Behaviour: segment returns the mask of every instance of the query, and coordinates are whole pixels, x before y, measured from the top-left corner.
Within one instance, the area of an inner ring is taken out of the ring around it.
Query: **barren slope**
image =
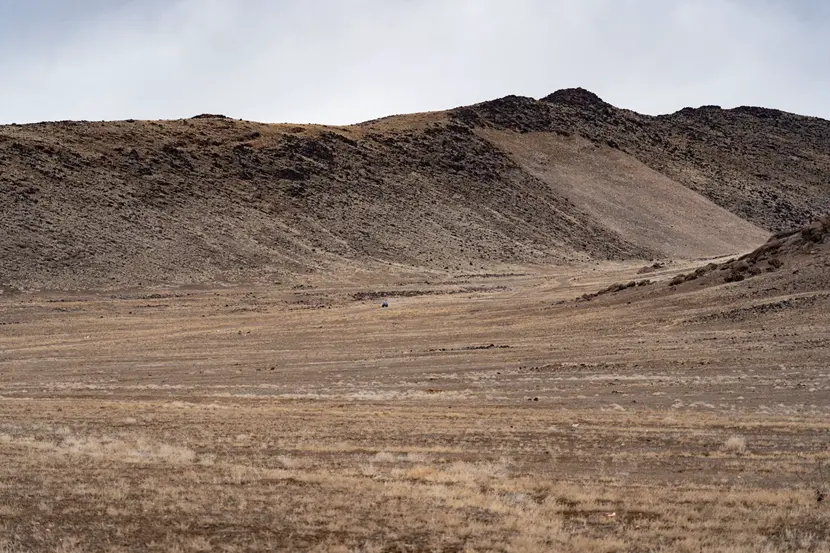
[[[284,275],[346,264],[396,263],[443,269],[475,269],[505,262],[560,262],[580,259],[649,256],[652,252],[608,230],[517,166],[503,152],[465,127],[451,124],[439,116],[433,123],[396,128],[394,121],[364,127],[334,128],[265,125],[212,117],[166,122],[59,123],[0,128],[0,204],[6,237],[0,248],[5,273],[0,281],[19,287],[124,285],[150,281],[196,282],[271,274]]]
[[[604,226],[663,257],[692,258],[728,254],[752,248],[767,237],[768,233],[724,209],[697,193],[653,170],[629,155],[605,144],[594,144],[582,137],[563,137],[554,133],[534,132],[525,133],[485,130],[482,135],[509,153],[522,168],[549,185],[552,191],[571,200]]]
[[[763,108],[744,106],[729,110],[710,105],[695,109],[687,108],[673,114],[653,117],[614,107],[585,89],[564,89],[556,92],[538,101],[531,98],[513,96],[453,110],[456,119],[474,128],[490,128],[522,132],[539,131],[568,136],[575,134],[626,152],[653,169],[703,195],[724,208],[768,230],[776,231],[786,230],[796,224],[805,224],[830,210],[830,121]]]
[[[131,121],[107,123],[67,122],[0,127],[0,219],[5,235],[0,244],[0,285],[14,288],[126,286],[152,282],[197,283],[226,280],[274,280],[311,271],[387,267],[435,270],[488,270],[501,265],[663,257],[701,257],[749,250],[764,241],[764,230],[780,230],[829,210],[830,132],[826,121],[765,110],[688,110],[656,119],[611,107],[587,91],[559,91],[542,101],[513,97],[441,113],[396,116],[349,127],[266,125],[213,116],[166,122]]]
[[[684,276],[683,283],[696,282],[697,286],[716,285],[723,283],[742,283],[751,279],[757,279],[742,286],[734,287],[737,292],[756,298],[760,298],[787,293],[808,293],[819,291],[824,293],[823,298],[827,300],[830,289],[830,215],[825,215],[799,229],[777,233],[761,246],[749,253],[721,264],[710,264]]]

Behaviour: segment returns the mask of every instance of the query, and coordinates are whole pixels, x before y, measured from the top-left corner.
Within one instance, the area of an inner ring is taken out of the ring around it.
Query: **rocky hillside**
[[[150,281],[194,282],[238,278],[255,273],[295,273],[369,261],[468,270],[503,262],[561,262],[575,259],[641,257],[655,254],[608,230],[514,164],[503,152],[465,127],[444,120],[413,128],[334,128],[264,125],[214,117],[165,122],[53,123],[0,129],[2,223],[7,232],[0,246],[3,267],[2,282],[19,287],[45,286],[74,287],[127,284]]]
[[[258,124],[210,115],[175,121],[65,122],[0,127],[0,222],[5,232],[0,244],[0,285],[14,288],[127,286],[153,282],[195,283],[229,279],[274,278],[311,271],[390,266],[471,271],[513,263],[557,263],[603,259],[693,257],[746,251],[765,241],[769,231],[808,217],[828,205],[829,122],[763,110],[689,110],[655,119],[610,107],[588,92],[563,90],[540,101],[515,96],[448,112],[392,117],[349,127]]]
[[[830,210],[830,121],[758,107],[743,107],[724,109],[714,106],[687,108],[673,114],[653,117],[614,107],[585,89],[568,89],[558,91],[540,100],[514,96],[454,110],[453,117],[471,127],[510,130],[522,133],[537,132],[552,133],[562,136],[579,135],[598,145],[604,145],[625,152],[659,173],[701,194],[720,206],[767,230],[778,231],[805,224]]]
[[[698,280],[698,285],[740,282],[775,272],[775,279],[768,279],[768,283],[754,294],[789,292],[793,293],[817,290],[825,292],[822,297],[826,299],[830,290],[830,215],[825,215],[805,226],[794,230],[776,233],[766,243],[749,253],[721,264],[710,264],[700,268],[691,274],[675,277],[675,285]],[[769,282],[774,280],[776,285],[770,286]]]

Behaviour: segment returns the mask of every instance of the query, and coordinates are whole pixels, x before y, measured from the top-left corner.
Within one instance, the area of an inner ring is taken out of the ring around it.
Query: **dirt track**
[[[169,289],[5,297],[0,308],[0,454],[5,471],[0,495],[0,551],[236,551],[290,549],[377,551],[445,550],[694,551],[824,551],[830,543],[830,512],[821,497],[830,439],[829,291],[764,292],[761,298],[746,291],[767,289],[774,276],[680,293],[653,285],[624,294],[607,294],[586,302],[574,299],[614,283],[644,278],[631,263],[549,270],[516,266],[487,276],[386,275],[335,282],[315,280],[275,288]],[[644,276],[665,281],[688,266],[678,262]],[[380,297],[390,298],[390,309],[380,309]]]

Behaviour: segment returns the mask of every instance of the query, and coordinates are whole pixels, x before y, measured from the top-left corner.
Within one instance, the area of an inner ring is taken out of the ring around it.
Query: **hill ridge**
[[[830,142],[827,122],[787,115],[775,118],[739,111],[744,134],[774,125],[787,139],[765,159],[739,157],[771,148],[764,141],[727,151],[721,113],[711,123],[691,113],[653,117],[615,108],[582,88],[550,94],[554,103],[515,95],[449,111],[393,116],[346,127],[256,123],[208,114],[173,121],[63,122],[0,126],[0,212],[7,237],[0,245],[0,284],[19,288],[46,287],[125,286],[141,282],[192,283],[221,279],[278,278],[313,271],[361,270],[390,263],[420,270],[483,270],[496,265],[575,262],[731,253],[756,247],[768,234],[826,209],[829,193],[820,183],[830,162],[818,150]],[[639,166],[640,201],[629,216],[651,221],[638,231],[602,215],[609,197],[591,203],[572,191],[580,179],[607,176]],[[486,134],[503,131],[526,135],[539,132],[555,152],[585,140],[580,158],[558,157],[554,174],[540,174],[498,138]],[[674,189],[680,198],[697,191],[709,198],[677,222],[646,214],[644,199],[671,196]],[[700,233],[688,244],[681,231],[705,215],[719,235],[710,248]],[[578,180],[561,176],[569,172],[585,172]],[[780,158],[801,153],[785,166]]]
[[[805,224],[830,210],[830,191],[827,186],[830,164],[830,121],[766,108],[743,106],[726,110],[713,105],[683,109],[671,114],[651,116],[615,107],[584,88],[560,90],[539,100],[527,97],[509,96],[451,110],[452,116],[462,124],[475,128],[491,128],[521,132],[551,132],[564,136],[577,135],[624,151],[653,169],[703,195],[722,207],[769,231],[781,231],[795,224]]]

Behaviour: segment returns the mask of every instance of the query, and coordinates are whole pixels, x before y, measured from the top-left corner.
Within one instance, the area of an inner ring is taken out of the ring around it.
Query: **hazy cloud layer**
[[[671,112],[691,104],[760,105],[830,118],[830,3],[819,0],[511,0],[75,0],[0,0],[0,123],[64,119],[179,118],[209,112],[268,122],[350,123],[395,113],[443,109],[511,94],[539,97],[563,87],[584,86],[616,105],[647,113]]]

